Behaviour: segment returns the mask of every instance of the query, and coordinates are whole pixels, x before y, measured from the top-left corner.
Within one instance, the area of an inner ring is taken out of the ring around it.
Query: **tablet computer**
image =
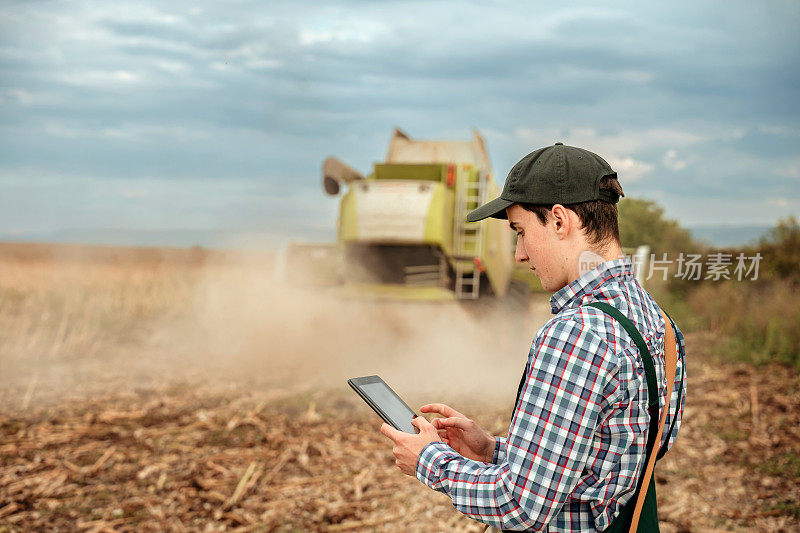
[[[419,431],[411,424],[411,420],[417,416],[411,408],[377,375],[349,379],[348,383],[383,420],[398,430],[413,434]]]

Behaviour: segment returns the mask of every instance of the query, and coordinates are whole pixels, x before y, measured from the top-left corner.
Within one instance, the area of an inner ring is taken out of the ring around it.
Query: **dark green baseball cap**
[[[617,174],[603,158],[587,150],[565,145],[559,142],[554,145],[538,149],[522,158],[509,172],[503,191],[499,197],[481,206],[467,215],[467,222],[475,222],[488,217],[507,219],[505,208],[517,203],[524,203],[550,205],[559,204],[564,205],[596,200],[617,203],[620,195],[608,189],[599,190],[600,179],[607,176],[616,178]]]

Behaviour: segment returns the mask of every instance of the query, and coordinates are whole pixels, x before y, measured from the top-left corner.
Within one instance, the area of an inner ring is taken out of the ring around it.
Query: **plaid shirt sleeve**
[[[495,436],[495,447],[492,462],[494,464],[500,464],[506,460],[506,453],[507,439],[504,437]]]
[[[544,530],[577,486],[587,460],[593,435],[600,421],[601,409],[619,387],[607,344],[576,316],[554,318],[540,331],[531,348],[529,373],[506,440],[497,440],[494,465],[466,459],[442,442],[431,443],[421,451],[416,468],[416,477],[433,489],[448,495],[457,510],[479,521],[504,529]]]

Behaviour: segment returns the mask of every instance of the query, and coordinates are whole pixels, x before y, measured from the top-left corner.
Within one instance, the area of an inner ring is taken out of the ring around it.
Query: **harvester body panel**
[[[438,242],[441,238],[441,219],[441,207],[442,187],[431,184],[409,180],[366,180],[351,187],[343,200],[339,239],[344,242],[410,243]]]
[[[473,223],[466,222],[466,214],[500,193],[492,178],[484,141],[476,131],[471,141],[433,141],[415,140],[396,128],[385,161],[374,164],[372,171],[366,177],[335,158],[328,158],[323,166],[323,178],[326,192],[334,196],[347,187],[341,199],[337,235],[339,279],[343,282],[337,290],[343,295],[368,298],[426,300],[476,299],[481,295],[505,296],[515,270],[513,257],[514,235],[505,221],[494,219]]]

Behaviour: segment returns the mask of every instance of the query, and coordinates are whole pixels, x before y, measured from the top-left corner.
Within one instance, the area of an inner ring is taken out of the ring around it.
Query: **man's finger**
[[[458,417],[452,417],[446,418],[438,419],[438,427],[444,428],[451,427],[461,429],[466,429],[471,425],[471,421],[467,419]]]
[[[446,417],[452,417],[457,416],[461,417],[465,416],[456,411],[448,405],[439,403],[434,403],[432,404],[426,404],[420,408],[421,411],[427,413],[433,412],[438,413]]]
[[[423,417],[419,416],[411,420],[412,425],[421,431],[428,427],[433,427],[431,423]]]
[[[412,418],[411,423],[417,430],[418,434],[422,433],[428,427],[434,428],[424,417],[418,417]]]
[[[381,433],[395,442],[402,432],[397,430],[390,425],[384,422],[381,427]]]

